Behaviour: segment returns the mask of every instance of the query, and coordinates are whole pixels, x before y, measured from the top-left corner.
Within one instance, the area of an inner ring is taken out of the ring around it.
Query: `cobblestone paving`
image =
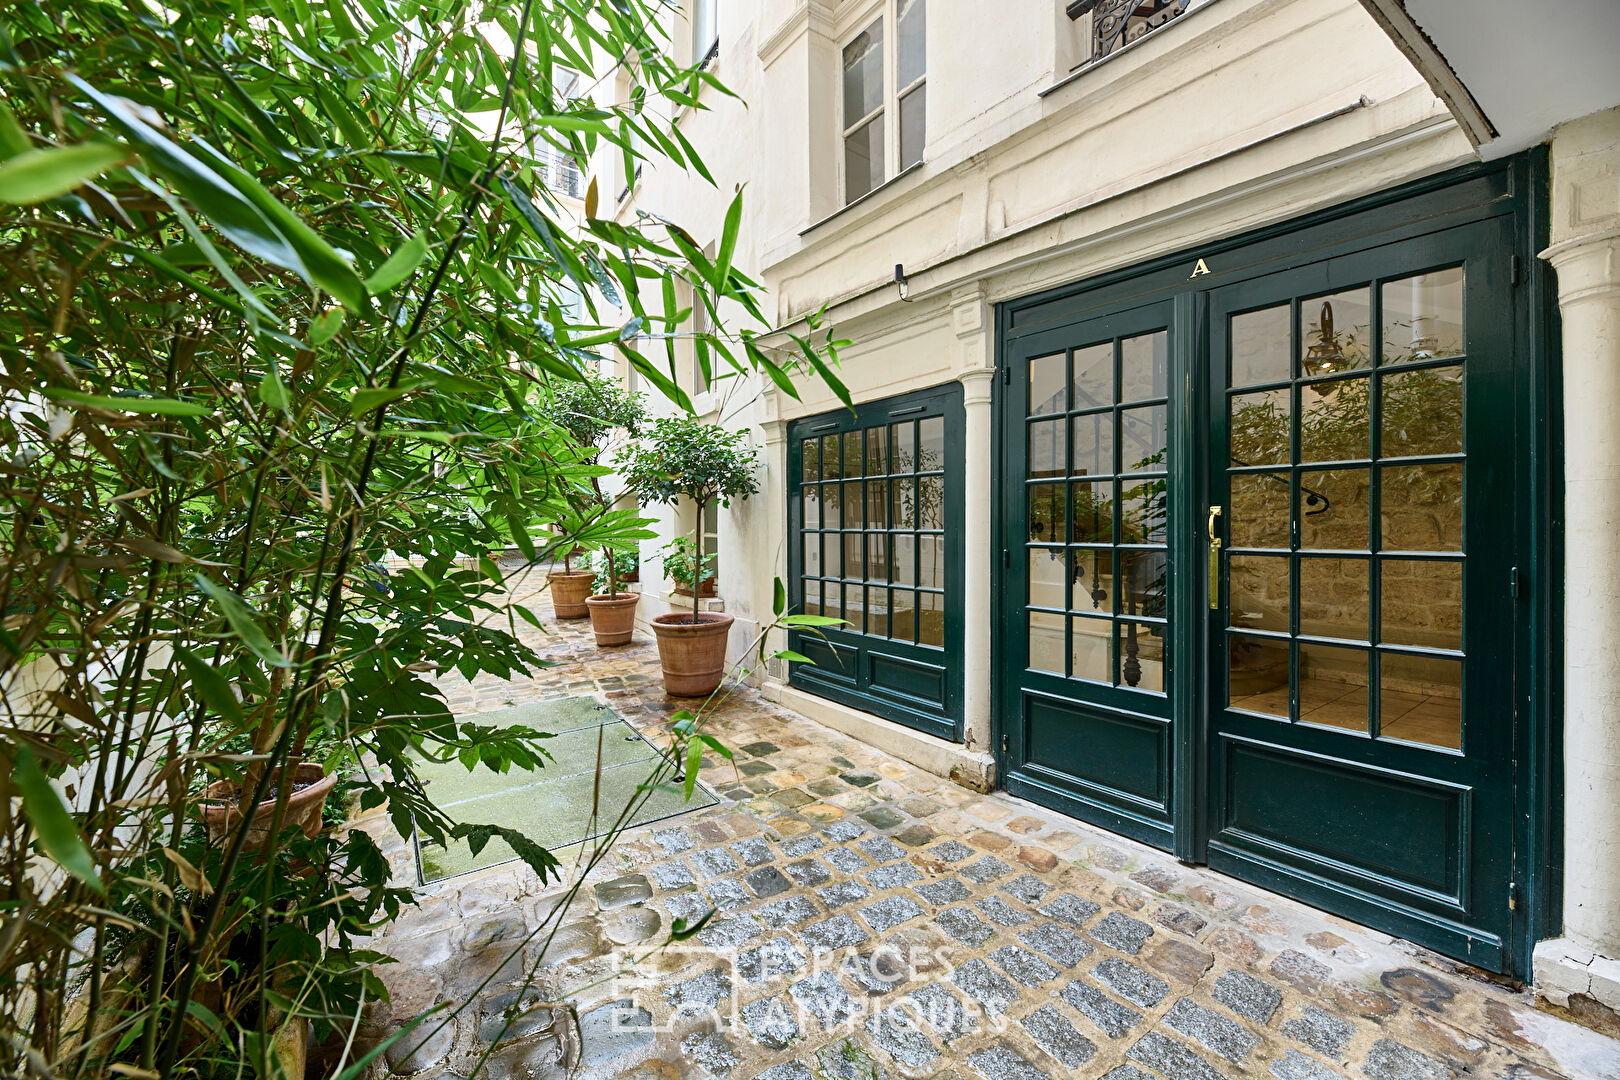
[[[1283,1080],[1620,1077],[1620,1043],[1537,1011],[1527,994],[1492,984],[1416,948],[999,794],[983,796],[921,771],[742,691],[720,709],[709,728],[736,750],[736,764],[708,763],[702,774],[723,803],[626,834],[571,908],[552,919],[558,887],[511,863],[433,885],[378,946],[401,962],[379,968],[394,998],[368,1012],[374,1038],[441,1001],[462,1010],[451,1022],[432,1021],[389,1048],[375,1071],[435,1080],[464,1076],[484,1053],[493,1079],[578,1076],[614,1080],[889,1080],[1038,1080],[1067,1076],[1118,1080],[1198,1080],[1244,1076]],[[530,684],[444,682],[457,712],[487,711],[540,698],[597,693],[656,742],[677,702],[663,696],[651,642],[597,651],[584,623],[557,623],[530,638],[556,666]],[[674,919],[696,919],[715,910],[695,939],[655,952]],[[609,978],[631,955],[642,957],[631,977]],[[519,992],[526,972],[538,968],[530,991]],[[380,818],[360,822],[384,837]],[[389,849],[406,873],[402,845]]]

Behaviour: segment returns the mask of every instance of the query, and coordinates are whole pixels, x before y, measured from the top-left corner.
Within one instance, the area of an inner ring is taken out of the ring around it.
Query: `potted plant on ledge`
[[[684,415],[657,419],[648,438],[626,455],[623,468],[626,482],[644,501],[674,505],[684,499],[694,507],[689,567],[693,593],[691,610],[658,615],[650,621],[657,640],[666,691],[673,696],[698,697],[710,695],[721,682],[732,615],[721,612],[702,612],[698,584],[705,575],[702,570],[713,559],[703,551],[702,520],[710,502],[728,506],[733,498],[744,498],[759,491],[754,471],[758,451],[747,444],[744,431],[728,432]]]

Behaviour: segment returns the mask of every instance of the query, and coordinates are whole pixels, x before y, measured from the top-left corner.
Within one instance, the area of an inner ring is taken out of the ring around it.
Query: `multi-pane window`
[[[936,646],[944,645],[946,574],[944,526],[945,472],[945,418],[937,416],[879,425],[805,440],[801,448],[802,478],[803,610],[846,619],[849,631],[905,642]]]
[[[1231,708],[1265,716],[1450,749],[1461,749],[1464,672],[1464,271],[1451,267],[1231,315],[1229,386],[1228,700]]]
[[[717,0],[691,0],[690,17],[690,24],[692,32],[692,63],[696,65],[706,63],[718,47],[718,37],[716,11]]]
[[[1028,661],[1030,668],[1074,679],[1154,692],[1165,691],[1167,623],[1166,590],[1168,344],[1166,331],[1158,330],[1031,358],[1028,371],[1027,461]]]
[[[884,11],[845,45],[842,54],[842,131],[844,196],[848,203],[875,189],[891,175],[888,162],[895,162],[894,174],[922,161],[926,120],[926,0],[886,0]]]
[[[692,341],[691,362],[691,394],[696,395],[706,393],[712,387],[706,365],[712,365],[713,354],[706,337],[713,332],[712,318],[709,305],[716,303],[715,295],[701,288],[693,288],[690,327]]]
[[[1090,54],[1086,62],[1094,62],[1139,39],[1184,13],[1190,5],[1189,0],[1072,0],[1065,9],[1071,19],[1091,18]]]
[[[718,503],[712,500],[705,504],[700,524],[702,533],[703,551],[712,557],[704,576],[705,580],[717,583],[719,564],[718,525]]]

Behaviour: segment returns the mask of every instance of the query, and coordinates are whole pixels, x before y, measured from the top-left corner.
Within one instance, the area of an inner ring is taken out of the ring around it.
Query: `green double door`
[[[1265,241],[1002,311],[1003,560],[998,703],[1006,787],[1013,793],[1493,970],[1514,969],[1516,720],[1521,710],[1519,567],[1526,566],[1520,467],[1528,445],[1516,401],[1531,372],[1520,332],[1514,216],[1483,211],[1416,225],[1396,209]]]

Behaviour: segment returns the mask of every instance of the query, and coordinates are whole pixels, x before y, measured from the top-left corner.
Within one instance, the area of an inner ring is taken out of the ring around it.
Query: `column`
[[[1564,598],[1564,937],[1539,943],[1533,961],[1536,990],[1560,1006],[1575,995],[1620,1010],[1620,109],[1561,126],[1553,139],[1552,245],[1541,255],[1555,268],[1562,322],[1563,440],[1566,527]]]
[[[992,523],[994,502],[993,479],[994,459],[992,405],[994,374],[994,311],[979,287],[958,291],[952,298],[952,324],[961,345],[963,364],[958,377],[964,388],[964,580],[963,687],[964,749],[981,754],[993,754],[992,645],[994,610],[992,591],[995,546]]]

